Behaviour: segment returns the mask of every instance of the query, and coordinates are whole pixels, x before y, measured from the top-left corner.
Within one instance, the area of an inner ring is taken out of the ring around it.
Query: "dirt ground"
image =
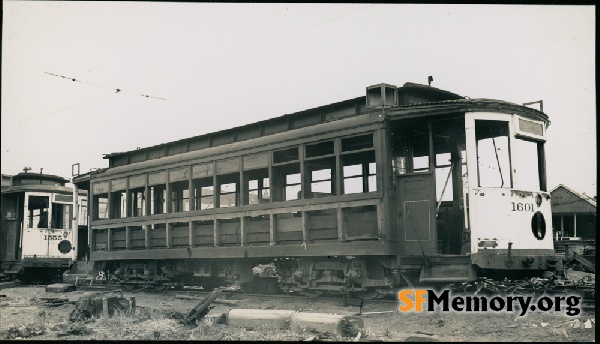
[[[248,330],[235,328],[206,319],[194,326],[184,326],[175,318],[194,307],[198,301],[178,299],[174,296],[187,293],[165,294],[140,292],[135,294],[137,308],[135,316],[116,315],[106,318],[100,316],[83,322],[73,323],[69,322],[69,315],[75,307],[74,302],[85,292],[81,290],[65,293],[49,293],[43,287],[15,287],[0,290],[0,339],[54,340],[58,339],[75,340],[258,340],[318,340],[355,341],[356,338],[335,337],[304,331],[261,329]],[[223,313],[232,308],[279,309],[347,314],[362,312],[365,326],[358,341],[448,341],[455,342],[474,341],[497,342],[595,342],[595,314],[593,309],[583,310],[578,316],[570,317],[561,312],[532,312],[524,316],[509,312],[486,312],[474,314],[433,312],[411,313],[398,313],[398,303],[364,302],[361,310],[355,300],[345,307],[342,300],[323,300],[310,304],[298,299],[273,299],[268,296],[260,297],[252,296],[237,300],[235,305],[217,305],[208,315]],[[67,298],[72,301],[58,305],[48,304],[46,298]],[[131,292],[124,292],[125,297],[132,296]],[[382,312],[375,315],[368,312]]]

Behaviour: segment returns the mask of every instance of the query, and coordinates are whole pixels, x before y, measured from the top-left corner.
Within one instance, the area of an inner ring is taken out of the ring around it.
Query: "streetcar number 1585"
[[[512,204],[512,211],[525,211],[529,212],[529,211],[533,212],[534,210],[533,204],[527,203],[520,203],[511,202]]]

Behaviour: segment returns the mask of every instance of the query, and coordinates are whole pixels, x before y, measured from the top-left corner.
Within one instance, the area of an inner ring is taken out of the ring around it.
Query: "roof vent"
[[[398,105],[397,86],[382,83],[377,85],[370,86],[366,88],[366,105],[368,109],[375,108],[385,108],[394,107]]]

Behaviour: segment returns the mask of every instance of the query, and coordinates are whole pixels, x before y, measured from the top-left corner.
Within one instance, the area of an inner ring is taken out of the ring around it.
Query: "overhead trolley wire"
[[[49,115],[74,107],[109,96],[110,95],[122,92],[160,100],[169,100],[165,98],[152,96],[151,95],[133,92],[127,90],[135,87],[153,82],[157,80],[175,75],[191,69],[217,61],[221,61],[225,58],[245,52],[265,45],[273,42],[296,34],[344,17],[372,6],[370,4],[360,8],[303,28],[290,33],[286,34],[270,39],[247,48],[238,50],[224,56],[199,64],[188,67],[181,70],[124,88],[111,87],[94,83],[63,75],[53,73],[13,63],[11,63],[24,68],[44,73],[52,76],[59,77],[64,79],[113,90],[116,92],[87,100],[68,106],[46,113],[19,121],[7,124],[4,126],[11,126]],[[196,105],[192,103],[179,101],[172,99],[168,99],[172,101]]]

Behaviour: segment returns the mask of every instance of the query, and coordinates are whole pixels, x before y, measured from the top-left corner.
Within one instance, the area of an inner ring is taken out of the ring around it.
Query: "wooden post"
[[[173,212],[171,208],[171,194],[170,171],[168,168],[166,171],[166,181],[165,179],[166,185],[165,183],[166,187],[165,207],[164,212],[167,213],[171,213]]]
[[[197,320],[201,320],[210,310],[209,306],[210,306],[213,301],[221,294],[221,289],[216,289],[200,302],[186,314],[185,321],[189,324],[193,323]]]
[[[215,247],[219,247],[220,246],[219,229],[219,221],[218,219],[214,219],[214,245]]]
[[[193,168],[191,164],[188,169],[189,177],[188,181],[189,197],[189,211],[197,210],[195,208],[195,197],[194,193],[193,176]]]
[[[165,233],[166,237],[165,238],[165,245],[167,248],[171,248],[172,242],[172,237],[171,239],[172,231],[172,224],[167,222],[165,228]]]
[[[301,215],[302,215],[301,219],[302,219],[303,241],[303,244],[305,244],[309,242],[308,222],[308,214],[306,211],[302,211]]]
[[[275,245],[277,241],[276,234],[277,225],[277,221],[276,214],[270,214],[270,243],[271,245]]]
[[[80,212],[79,209],[78,189],[77,185],[73,182],[73,202],[71,224],[72,234],[72,238],[73,242],[77,244],[79,239],[78,230],[78,220]],[[79,259],[78,245],[76,244],[73,247],[73,256],[75,257],[75,261],[78,261]]]
[[[134,316],[136,312],[136,300],[134,296],[131,296],[129,302],[129,314],[130,316]]]
[[[247,217],[243,216],[240,219],[240,232],[241,246],[243,246],[247,244],[247,230],[248,222]]]
[[[145,247],[146,249],[150,249],[151,248],[150,235],[150,231],[152,227],[152,225],[142,225],[142,227],[145,233],[144,232]]]
[[[337,208],[337,216],[338,236],[338,241],[344,241],[345,226],[345,222],[343,208]]]
[[[108,299],[105,297],[103,297],[102,300],[102,308],[103,316],[108,318],[110,314],[109,310],[109,306]]]
[[[108,219],[112,219],[114,218],[112,202],[112,180],[109,180],[108,182],[107,195],[107,207],[106,205],[107,213],[107,217]]]
[[[125,178],[125,180],[126,185],[125,186],[125,214],[121,214],[121,217],[131,217],[133,213],[131,203],[131,198],[129,186],[129,177]]]
[[[343,195],[343,171],[341,153],[341,139],[334,139],[334,152],[336,161],[335,164],[335,175],[332,175],[332,178],[335,178],[335,195]]]
[[[92,222],[98,215],[94,208],[95,205],[93,201],[94,196],[93,195],[93,184],[91,183],[88,191],[87,206],[88,206],[87,213],[88,247],[87,254],[86,254],[88,262],[90,258],[91,252],[95,250],[93,230],[92,229]]]
[[[189,248],[194,247],[194,243],[195,239],[194,234],[194,221],[190,220],[189,223],[189,244]]]
[[[145,175],[145,186],[144,190],[146,201],[145,199],[144,206],[145,210],[143,215],[148,215],[152,214],[152,210],[151,207],[152,203],[152,199],[150,194],[149,177],[147,172]]]
[[[125,237],[126,244],[125,246],[126,250],[132,249],[131,248],[131,228],[130,226],[126,226],[126,239]]]
[[[112,236],[112,228],[107,228],[107,247],[108,251],[112,251],[113,247]]]

